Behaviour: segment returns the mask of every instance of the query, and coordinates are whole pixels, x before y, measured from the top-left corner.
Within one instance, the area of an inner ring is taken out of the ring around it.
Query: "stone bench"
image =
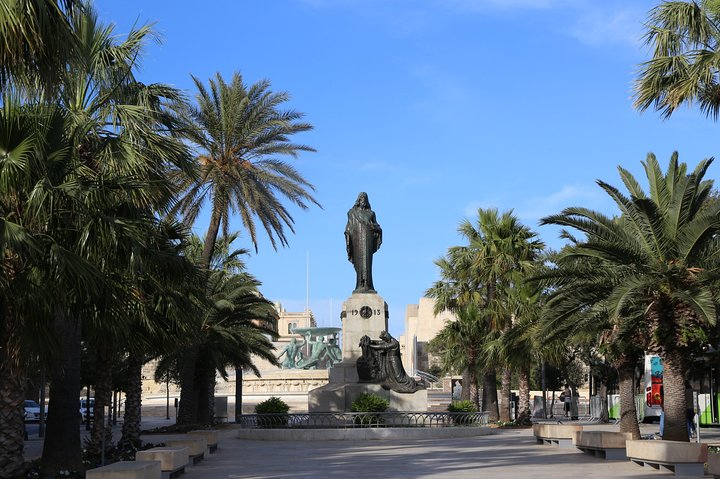
[[[212,453],[216,452],[218,445],[218,430],[194,430],[187,432],[188,436],[195,437],[203,437],[206,439],[209,452]]]
[[[196,465],[203,460],[205,452],[207,448],[207,440],[203,437],[193,437],[188,436],[178,439],[171,439],[164,441],[167,447],[187,447],[189,459],[192,460],[192,465]]]
[[[651,440],[626,440],[626,456],[634,463],[652,469],[674,472],[675,476],[704,476],[704,464],[708,457],[707,444],[692,443],[679,441]]]
[[[119,461],[106,466],[87,470],[86,473],[86,479],[161,479],[161,467],[159,461]]]
[[[583,426],[579,425],[549,424],[537,423],[533,425],[533,433],[536,439],[539,444],[556,445],[561,448],[569,448],[573,447],[573,441],[575,432],[582,431]]]
[[[188,448],[184,447],[156,447],[136,452],[136,461],[159,461],[161,465],[162,479],[170,479],[184,472],[189,460]]]
[[[626,460],[626,441],[632,439],[632,434],[626,433],[606,431],[576,431],[574,435],[574,441],[575,447],[586,453],[608,460]]]

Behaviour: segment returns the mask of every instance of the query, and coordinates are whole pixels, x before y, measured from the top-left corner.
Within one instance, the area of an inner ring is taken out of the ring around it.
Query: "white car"
[[[85,423],[88,418],[92,419],[94,408],[94,398],[89,398],[89,411],[87,405],[87,399],[79,399],[79,410],[81,418],[81,423]]]
[[[32,422],[40,420],[40,405],[36,402],[32,400],[24,400],[24,413],[26,422]]]

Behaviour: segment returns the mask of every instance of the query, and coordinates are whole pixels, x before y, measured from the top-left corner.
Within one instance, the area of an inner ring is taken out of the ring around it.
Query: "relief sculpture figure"
[[[349,260],[354,266],[356,273],[356,284],[354,293],[375,293],[372,277],[372,256],[379,249],[382,242],[382,230],[376,219],[375,213],[371,209],[366,192],[361,192],[354,205],[348,212],[348,219],[345,231],[346,248]]]
[[[402,364],[399,342],[386,331],[381,331],[379,340],[372,340],[366,335],[361,338],[360,344],[362,355],[357,362],[358,374],[361,380],[380,384],[383,388],[402,393],[412,393],[418,390],[427,388],[423,380],[418,381],[407,375]]]

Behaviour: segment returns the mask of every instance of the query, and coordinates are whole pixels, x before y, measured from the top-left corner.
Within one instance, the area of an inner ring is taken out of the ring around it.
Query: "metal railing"
[[[265,414],[243,415],[239,417],[239,422],[242,428],[277,428],[300,429],[334,429],[395,427],[471,427],[488,426],[488,412],[459,413],[439,412],[349,412],[347,413],[310,413],[288,414]]]
[[[423,371],[419,370],[415,370],[415,376],[417,376],[424,380],[428,383],[433,384],[431,383],[436,383],[440,381],[440,378],[428,372]]]

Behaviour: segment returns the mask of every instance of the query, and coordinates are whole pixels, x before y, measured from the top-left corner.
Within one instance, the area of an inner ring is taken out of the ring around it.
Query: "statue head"
[[[388,332],[386,331],[382,331],[379,336],[381,340],[388,341],[390,338],[390,336]]]
[[[364,192],[359,193],[359,194],[355,203],[356,208],[357,207],[369,209],[371,208],[369,202],[368,195]]]

